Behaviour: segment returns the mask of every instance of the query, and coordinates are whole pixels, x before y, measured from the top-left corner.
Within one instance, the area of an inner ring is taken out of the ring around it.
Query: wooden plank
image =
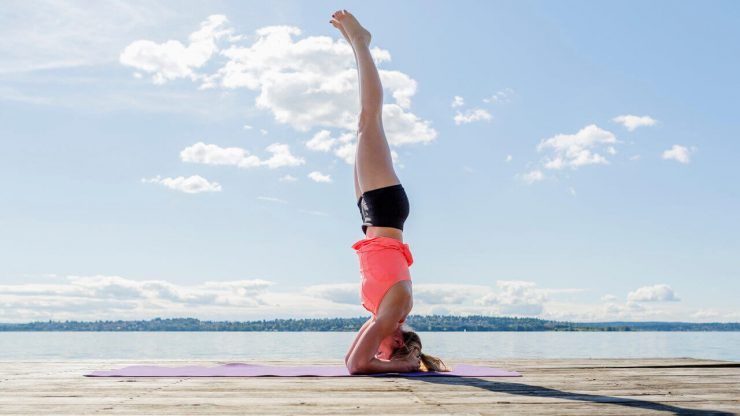
[[[217,365],[224,362],[210,361],[101,360],[38,362],[0,362],[0,414],[264,414],[397,414],[401,415],[492,414],[651,414],[724,412],[729,415],[740,411],[740,368],[719,361],[684,359],[654,359],[580,360],[540,360],[466,361],[471,364],[496,366],[522,371],[524,378],[437,377],[417,378],[321,378],[317,377],[217,378],[85,378],[81,374],[98,369],[107,369],[137,364],[156,364],[170,366],[195,365]],[[336,361],[279,360],[266,363],[272,365],[339,365]]]

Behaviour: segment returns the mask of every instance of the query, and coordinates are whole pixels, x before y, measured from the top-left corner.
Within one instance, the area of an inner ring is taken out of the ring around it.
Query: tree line
[[[0,331],[242,331],[266,331],[270,332],[287,331],[337,332],[346,331],[357,331],[367,319],[366,317],[346,318],[281,319],[244,321],[213,321],[190,318],[177,318],[141,320],[56,321],[42,321],[26,323],[0,323]],[[415,331],[449,332],[456,331],[622,331],[740,331],[740,323],[699,323],[677,322],[593,322],[589,323],[545,320],[533,318],[477,316],[423,315],[410,315],[405,322]]]

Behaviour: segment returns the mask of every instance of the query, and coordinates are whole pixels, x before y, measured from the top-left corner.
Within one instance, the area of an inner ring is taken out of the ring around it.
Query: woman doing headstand
[[[412,288],[409,267],[413,261],[408,245],[403,243],[402,227],[409,214],[409,200],[394,170],[389,146],[384,133],[382,121],[383,92],[379,75],[369,49],[371,35],[346,9],[333,13],[330,23],[339,30],[353,49],[358,69],[361,107],[358,124],[358,141],[355,159],[354,185],[357,202],[363,220],[362,229],[366,237],[352,245],[359,257],[362,280],[360,292],[363,306],[373,315],[359,330],[345,358],[345,362],[351,374],[362,374],[388,372],[436,371],[450,371],[440,359],[421,353],[421,342],[417,333],[402,325],[413,306]]]

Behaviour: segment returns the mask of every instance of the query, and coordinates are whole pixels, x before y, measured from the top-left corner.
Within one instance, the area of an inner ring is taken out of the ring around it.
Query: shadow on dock
[[[437,377],[403,377],[410,380],[423,381],[429,383],[453,385],[465,385],[490,391],[532,397],[554,398],[577,401],[616,405],[648,410],[670,412],[676,415],[734,415],[734,413],[714,410],[706,410],[686,408],[643,400],[623,398],[610,396],[568,392],[540,386],[509,382],[500,382],[471,377]]]

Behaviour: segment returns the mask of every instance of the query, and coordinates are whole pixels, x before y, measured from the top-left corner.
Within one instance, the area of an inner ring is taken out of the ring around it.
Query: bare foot
[[[352,46],[369,46],[371,39],[371,33],[362,27],[355,17],[350,13],[345,10],[337,10],[332,16],[333,19],[330,21],[332,25],[338,28]]]
[[[337,20],[333,19],[330,22],[333,26],[339,30],[345,39],[350,45],[351,47],[352,43],[351,40],[343,27]]]

